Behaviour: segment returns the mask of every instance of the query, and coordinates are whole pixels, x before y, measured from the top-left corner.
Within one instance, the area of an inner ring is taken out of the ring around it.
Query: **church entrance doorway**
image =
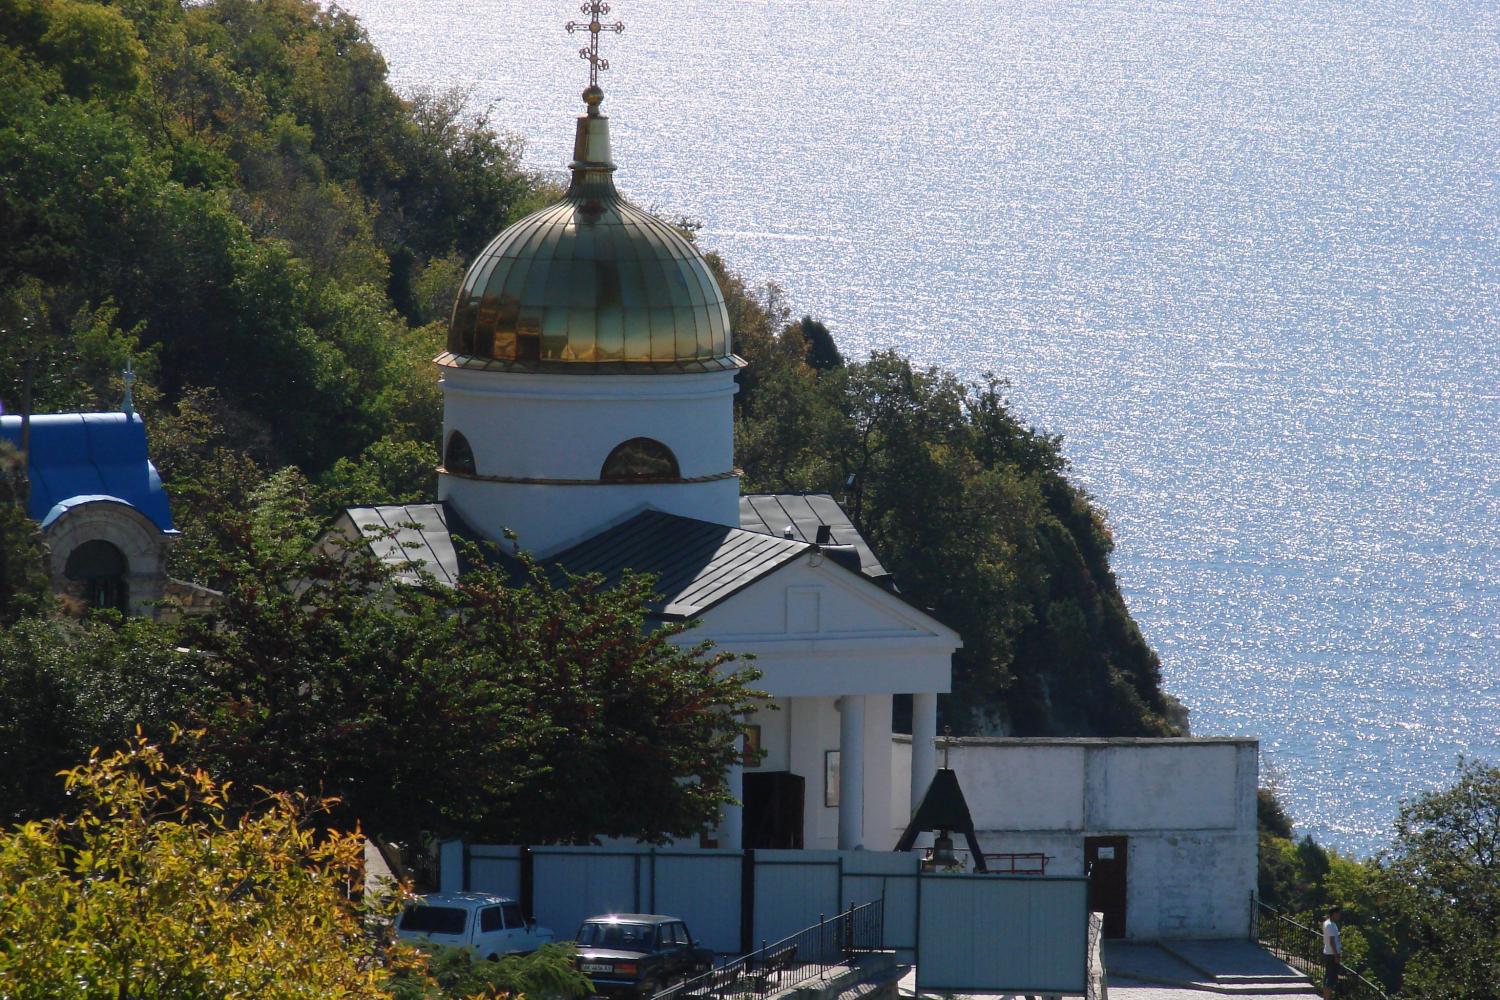
[[[71,589],[91,608],[127,611],[127,590],[125,580],[128,569],[126,558],[116,546],[107,541],[96,539],[80,544],[69,556],[66,562],[64,574],[71,584]]]
[[[1085,873],[1088,877],[1088,904],[1090,912],[1100,912],[1103,916],[1103,937],[1113,939],[1124,938],[1126,930],[1127,892],[1127,838],[1120,836],[1085,837],[1084,856]]]
[[[803,845],[803,808],[805,793],[805,779],[800,775],[785,771],[744,772],[743,845],[747,848],[772,849],[801,849]]]

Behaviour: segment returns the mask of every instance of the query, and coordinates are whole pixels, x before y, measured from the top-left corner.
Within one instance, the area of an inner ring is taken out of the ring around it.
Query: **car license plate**
[[[585,972],[602,973],[608,973],[613,971],[613,965],[605,963],[590,963],[586,962],[581,965],[581,970]]]

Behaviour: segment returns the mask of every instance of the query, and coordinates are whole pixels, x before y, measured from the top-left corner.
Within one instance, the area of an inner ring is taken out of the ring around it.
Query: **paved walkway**
[[[1204,1000],[1231,997],[1241,1000],[1319,1000],[1319,996],[1307,979],[1250,941],[1174,941],[1158,944],[1113,941],[1105,942],[1105,960],[1110,1000]],[[903,997],[916,997],[914,970],[909,970],[899,985]],[[985,1000],[1012,1000],[1012,995],[989,994]]]
[[[1173,941],[1156,944],[1110,941],[1105,943],[1105,960],[1111,1000],[1205,1000],[1209,997],[1234,997],[1240,1000],[1317,1000],[1319,995],[1304,976],[1249,941]]]

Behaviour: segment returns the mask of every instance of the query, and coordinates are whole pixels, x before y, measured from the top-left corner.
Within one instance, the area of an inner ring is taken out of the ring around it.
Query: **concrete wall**
[[[1116,835],[1128,838],[1126,925],[1129,938],[1239,937],[1248,933],[1249,897],[1257,882],[1256,790],[1258,782],[1258,742],[1253,739],[1067,739],[975,738],[954,741],[949,753],[986,853],[1046,853],[1048,875],[1084,875],[1084,838]],[[897,783],[893,806],[893,821],[909,804],[904,785]],[[895,748],[896,770],[910,753],[909,742],[898,736]]]

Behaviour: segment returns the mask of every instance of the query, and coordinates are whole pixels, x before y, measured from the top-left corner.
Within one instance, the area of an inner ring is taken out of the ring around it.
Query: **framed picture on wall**
[[[742,756],[742,762],[744,766],[756,766],[762,758],[761,725],[748,725],[745,730],[744,737],[744,748]]]
[[[840,750],[827,750],[825,754],[824,806],[830,808],[836,808],[839,804],[840,763]]]

